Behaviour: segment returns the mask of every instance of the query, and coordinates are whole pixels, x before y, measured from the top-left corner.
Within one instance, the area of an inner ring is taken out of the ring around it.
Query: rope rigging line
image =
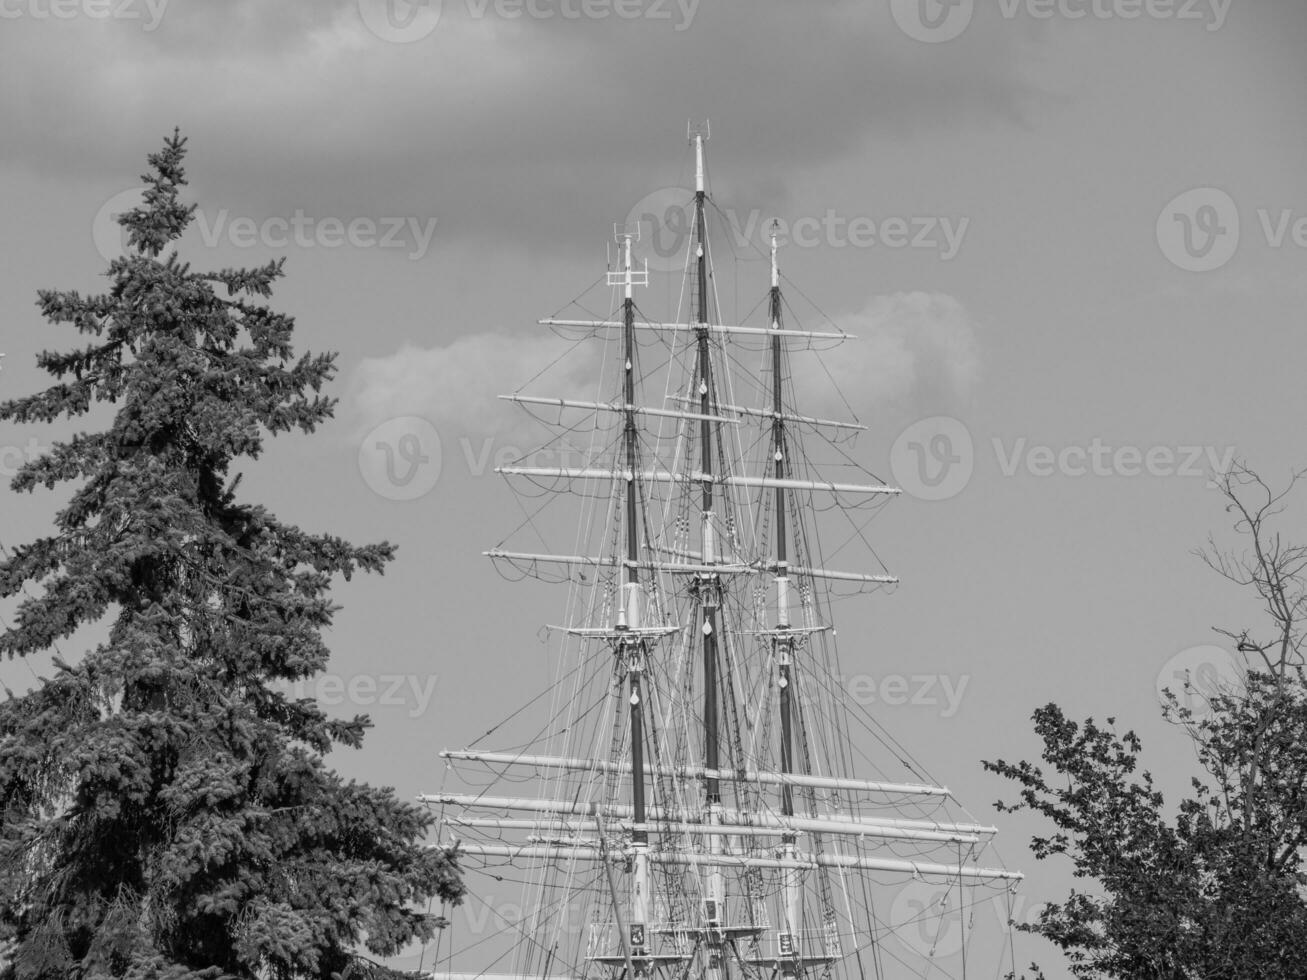
[[[523,519],[505,539],[558,537],[557,516],[545,510],[558,497],[579,497],[574,546],[555,576],[543,558],[515,551],[498,557],[523,575],[568,583],[565,625],[573,630],[549,645],[551,684],[471,743],[523,729],[503,756],[456,772],[499,817],[471,826],[469,838],[483,842],[478,872],[520,886],[529,942],[515,946],[522,977],[566,969],[585,980],[612,980],[631,963],[634,924],[651,933],[637,941],[669,957],[651,970],[661,980],[686,980],[714,954],[748,980],[764,980],[777,965],[770,955],[787,927],[806,957],[798,973],[807,980],[933,974],[933,956],[887,940],[944,915],[965,915],[1001,884],[967,884],[972,861],[993,847],[987,836],[968,846],[937,831],[965,809],[946,796],[876,786],[892,773],[935,784],[926,769],[844,685],[832,604],[892,584],[823,570],[855,540],[889,578],[866,532],[889,498],[823,488],[835,470],[882,481],[855,456],[858,428],[800,415],[793,354],[812,355],[852,420],[857,416],[821,355],[836,343],[785,343],[774,367],[769,356],[778,340],[759,334],[652,329],[620,338],[609,327],[557,327],[572,351],[600,333],[602,354],[594,401],[524,409],[552,434],[536,453],[583,442],[584,471],[550,467],[512,476]],[[708,235],[700,267],[691,230],[671,323],[721,320],[721,298]],[[934,903],[897,924],[898,911],[878,908],[890,886],[942,877],[949,890],[947,910]],[[778,678],[789,676],[793,742],[782,742]],[[799,782],[793,799],[760,777],[786,768],[815,782]],[[721,897],[720,926],[745,931],[710,940],[705,901]],[[782,649],[773,622],[786,595],[794,625]],[[493,786],[538,786],[540,797],[492,799]],[[715,650],[716,696],[708,705],[703,650]],[[734,309],[739,312],[741,250],[728,234],[724,253],[736,262]],[[795,481],[794,489],[726,479],[734,474]],[[643,406],[650,418],[631,436],[627,402]],[[604,325],[624,322],[626,307],[614,291]],[[716,607],[714,645],[701,636],[708,601]],[[563,930],[572,909],[584,912],[586,936]],[[832,830],[827,821],[865,822],[879,833]],[[623,634],[622,608],[633,610],[644,635]],[[706,763],[720,773],[720,809],[707,809],[706,792],[719,781]],[[769,864],[779,852],[812,859],[812,865]],[[704,735],[707,713],[720,725],[711,755]],[[704,219],[731,221],[709,194]],[[592,285],[565,307],[589,312]],[[963,952],[977,942],[973,915],[964,925]],[[521,724],[544,703],[550,706],[543,726]],[[802,322],[783,291],[778,316]],[[818,822],[781,834],[784,816]],[[635,324],[658,325],[632,300]],[[785,277],[780,278],[828,322],[835,323]],[[754,321],[767,300],[759,298],[741,320]],[[783,835],[790,849],[803,833],[805,850],[777,851]],[[692,478],[696,468],[717,478],[711,485]],[[662,403],[639,397],[662,387]],[[860,770],[872,783],[850,782]]]

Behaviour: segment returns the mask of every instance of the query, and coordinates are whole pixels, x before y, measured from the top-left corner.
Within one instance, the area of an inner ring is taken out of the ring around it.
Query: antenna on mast
[[[778,235],[779,219],[773,218],[770,228],[771,281],[771,286],[773,289],[778,288],[780,284],[779,277],[778,254]]]
[[[697,122],[692,120],[687,123],[687,139],[695,145],[696,151],[696,192],[703,192],[705,188],[704,151],[703,145],[710,137],[710,124],[708,120]]]
[[[614,223],[614,238],[619,250],[618,268],[615,272],[610,268],[607,274],[607,285],[612,286],[624,286],[626,299],[633,299],[633,286],[649,286],[648,260],[644,260],[643,268],[633,268],[632,253],[633,244],[641,239],[639,222],[631,224]]]

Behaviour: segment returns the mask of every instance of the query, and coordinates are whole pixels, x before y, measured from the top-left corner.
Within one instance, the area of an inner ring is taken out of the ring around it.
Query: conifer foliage
[[[15,549],[0,569],[0,596],[24,596],[11,628],[0,634],[0,651],[9,659],[51,650],[81,627],[97,623],[104,642],[55,662],[55,672],[29,694],[0,701],[0,956],[5,978],[356,977],[385,974],[359,947],[383,958],[440,926],[427,912],[431,898],[456,902],[463,890],[454,854],[423,846],[430,816],[386,790],[343,779],[323,763],[332,746],[359,747],[369,720],[331,720],[313,700],[291,696],[288,683],[314,677],[329,663],[322,632],[332,621],[331,581],[358,571],[380,573],[394,553],[389,543],[357,547],[333,536],[310,534],[239,498],[234,462],[260,457],[266,436],[296,430],[311,434],[334,410],[322,389],[334,374],[334,354],[293,355],[293,319],[264,305],[283,272],[281,260],[258,268],[196,273],[175,250],[195,210],[180,199],[187,141],[175,132],[149,160],[143,205],[119,217],[128,247],[109,265],[104,295],[41,291],[38,306],[50,324],[71,325],[90,341],[78,350],[41,353],[37,363],[56,379],[47,390],[0,405],[0,418],[24,425],[85,416],[97,402],[112,408],[112,423],[105,431],[79,434],[23,467],[10,485],[17,492],[71,485],[52,534]]]

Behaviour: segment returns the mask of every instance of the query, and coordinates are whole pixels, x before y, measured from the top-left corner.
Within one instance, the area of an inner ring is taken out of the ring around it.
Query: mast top
[[[694,144],[696,153],[696,192],[701,194],[705,189],[704,148],[704,144],[710,137],[710,125],[708,119],[701,122],[691,121],[687,123],[687,139]]]
[[[632,244],[640,240],[640,234],[638,222],[635,226],[614,223],[614,239],[619,248],[619,262],[617,271],[608,270],[607,281],[609,286],[624,286],[626,299],[632,298],[634,286],[649,286],[648,262],[646,258],[643,269],[634,269],[632,262]]]
[[[778,230],[779,224],[778,219],[773,218],[771,225],[770,236],[771,272],[771,285],[773,289],[779,287],[778,246]]]

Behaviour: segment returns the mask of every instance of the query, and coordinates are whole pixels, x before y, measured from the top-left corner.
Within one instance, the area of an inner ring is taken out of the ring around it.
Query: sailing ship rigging
[[[463,866],[521,883],[526,914],[503,935],[493,963],[465,961],[452,940],[436,964],[437,975],[662,980],[926,975],[932,963],[891,940],[896,930],[919,922],[896,922],[886,896],[905,882],[938,882],[956,912],[981,893],[1008,896],[1022,875],[987,862],[995,829],[965,816],[946,789],[912,771],[896,776],[902,758],[867,759],[850,734],[853,709],[842,689],[830,594],[837,586],[866,592],[897,582],[884,568],[864,571],[823,568],[816,528],[816,502],[839,509],[879,506],[900,492],[876,479],[832,480],[816,470],[806,443],[864,430],[863,424],[806,414],[794,381],[791,357],[854,339],[843,332],[790,326],[774,225],[762,325],[724,324],[713,291],[705,160],[706,126],[689,128],[695,162],[683,294],[675,321],[648,321],[634,299],[651,277],[633,258],[639,230],[619,228],[607,282],[618,294],[609,318],[546,318],[542,324],[601,345],[607,357],[594,400],[523,391],[503,397],[540,417],[582,419],[592,439],[583,465],[505,465],[498,471],[550,497],[579,496],[583,504],[575,554],[495,548],[485,553],[500,565],[543,577],[555,573],[570,584],[567,618],[554,628],[558,671],[543,729],[538,716],[509,747],[445,750],[447,787],[421,798],[439,812],[443,844],[456,843]],[[663,378],[663,402],[650,394]]]

